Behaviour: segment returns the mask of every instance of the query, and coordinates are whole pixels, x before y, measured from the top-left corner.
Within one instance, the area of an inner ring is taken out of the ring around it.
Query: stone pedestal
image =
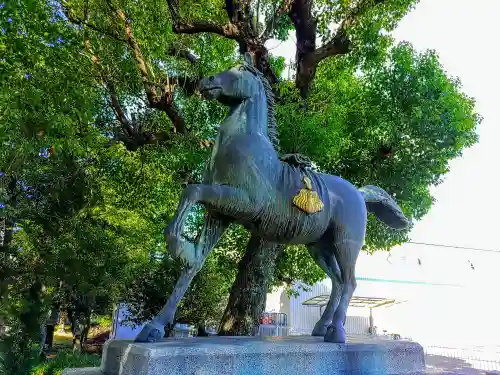
[[[105,345],[101,367],[88,369],[66,369],[62,375],[338,375],[416,375],[425,373],[424,353],[422,347],[416,343],[403,341],[366,339],[344,344],[325,343],[321,337],[290,336],[283,338],[220,337],[171,339],[152,344],[134,343],[130,341],[108,341]]]

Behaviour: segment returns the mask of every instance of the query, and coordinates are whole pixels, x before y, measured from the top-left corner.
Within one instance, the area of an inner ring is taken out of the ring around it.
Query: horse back
[[[298,244],[315,242],[324,235],[327,230],[335,224],[342,224],[348,216],[345,209],[346,203],[352,208],[354,208],[353,202],[358,202],[364,204],[353,211],[359,212],[360,217],[366,216],[364,203],[359,200],[361,196],[351,184],[344,184],[342,179],[338,179],[332,176],[317,173],[308,169],[298,168],[285,163],[281,163],[273,169],[273,173],[269,177],[269,184],[274,188],[268,190],[269,194],[265,208],[255,228],[268,239],[283,243],[294,243]],[[321,211],[312,213],[306,212],[301,208],[294,204],[294,198],[303,190],[307,188],[304,183],[304,176],[310,179],[312,187],[312,193],[317,194],[323,205]],[[343,186],[334,186],[338,184]]]

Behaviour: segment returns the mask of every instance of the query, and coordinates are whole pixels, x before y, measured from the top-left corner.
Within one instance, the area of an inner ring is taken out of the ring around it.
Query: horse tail
[[[377,219],[394,229],[399,229],[399,230],[407,228],[410,224],[409,219],[405,217],[401,209],[394,199],[384,190],[376,186],[369,185],[361,188],[359,190],[363,196],[366,204],[367,210],[375,215]]]

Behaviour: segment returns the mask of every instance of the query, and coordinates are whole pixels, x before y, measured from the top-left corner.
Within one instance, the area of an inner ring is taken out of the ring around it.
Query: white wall
[[[362,253],[359,258],[356,273],[359,282],[354,296],[388,298],[406,302],[393,306],[373,309],[374,323],[380,334],[384,328],[389,333],[398,333],[424,343],[435,345],[485,345],[498,343],[500,335],[500,320],[498,312],[500,307],[495,274],[500,267],[500,255],[494,254],[459,251],[441,251],[424,246],[407,245],[393,249],[388,261],[388,253],[380,252],[370,255]],[[323,294],[329,295],[331,286],[330,281],[326,280],[312,287],[311,291],[301,292],[299,297],[287,298],[281,289],[270,295],[266,307],[269,311],[286,312],[292,329],[295,333],[309,334],[320,316],[319,308],[301,305],[305,300]],[[368,309],[358,309],[350,308],[347,316],[368,316]],[[349,324],[352,330],[360,330],[354,327],[354,317]],[[470,263],[474,263],[475,271],[470,267]]]
[[[132,327],[124,323],[127,318],[127,310],[125,304],[119,304],[116,309],[114,315],[113,323],[113,327],[110,338],[115,339],[122,339],[133,340],[137,335],[140,331],[144,325]]]
[[[289,298],[283,288],[278,289],[269,294],[267,298],[266,309],[267,312],[279,312],[286,313],[288,317],[289,327],[291,327],[290,334],[310,335],[320,316],[320,308],[317,306],[306,306],[302,304],[306,300],[319,295],[330,295],[331,289],[331,281],[326,279],[316,284],[307,291],[301,291],[298,297],[293,296]],[[369,325],[369,310],[365,308],[349,308],[348,317],[346,323],[346,330],[352,334],[362,334],[367,333]]]

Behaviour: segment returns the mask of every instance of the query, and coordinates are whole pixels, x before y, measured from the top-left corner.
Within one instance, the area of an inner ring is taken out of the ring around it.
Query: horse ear
[[[244,60],[247,65],[252,66],[253,66],[253,60],[251,54],[249,52],[245,52],[244,55]]]

